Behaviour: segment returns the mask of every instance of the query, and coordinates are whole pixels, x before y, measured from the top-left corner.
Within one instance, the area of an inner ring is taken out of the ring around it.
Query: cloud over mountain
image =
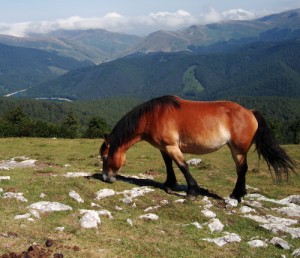
[[[3,34],[22,37],[30,33],[46,33],[60,29],[70,30],[81,29],[104,29],[117,32],[121,32],[135,34],[147,34],[156,30],[175,30],[184,27],[196,24],[206,24],[230,19],[239,20],[252,19],[256,17],[254,13],[241,9],[233,9],[219,13],[215,8],[210,7],[206,13],[195,16],[186,11],[181,9],[174,12],[158,12],[143,16],[126,17],[119,13],[115,12],[111,12],[101,17],[94,17],[86,18],[79,16],[74,16],[64,19],[58,19],[54,21],[29,22],[15,23],[0,23],[0,34]]]

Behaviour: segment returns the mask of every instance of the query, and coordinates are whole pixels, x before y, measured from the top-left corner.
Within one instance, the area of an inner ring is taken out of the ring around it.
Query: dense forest
[[[11,137],[15,136],[22,137],[51,137],[74,138],[84,137],[91,138],[101,138],[104,134],[109,132],[116,122],[127,112],[132,108],[143,101],[136,98],[115,98],[93,101],[59,102],[36,100],[20,100],[16,99],[0,98],[0,137]],[[255,109],[261,111],[267,119],[272,130],[276,138],[279,143],[300,143],[300,99],[277,97],[237,97],[227,99],[237,102],[250,109]]]

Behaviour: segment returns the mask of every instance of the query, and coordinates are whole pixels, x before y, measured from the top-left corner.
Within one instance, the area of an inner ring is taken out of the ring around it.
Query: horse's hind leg
[[[230,197],[236,199],[240,202],[242,197],[246,194],[247,194],[246,187],[246,173],[248,169],[247,160],[247,154],[242,154],[241,152],[237,152],[237,151],[231,148],[232,155],[236,165],[237,179],[235,187]]]
[[[171,194],[172,190],[176,190],[177,186],[177,182],[175,174],[173,169],[172,162],[172,158],[166,153],[162,151],[161,152],[166,168],[167,174],[167,178],[164,184],[165,188],[166,186],[166,192]]]

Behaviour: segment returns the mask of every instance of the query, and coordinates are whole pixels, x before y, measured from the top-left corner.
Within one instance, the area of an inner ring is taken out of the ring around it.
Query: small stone
[[[57,227],[56,226],[55,231],[63,232],[65,229],[65,227]]]
[[[127,221],[128,224],[133,227],[133,221],[132,220],[128,218]]]
[[[300,248],[298,248],[294,250],[292,254],[293,257],[300,257]]]
[[[84,203],[84,201],[78,193],[77,193],[73,190],[69,192],[69,196],[74,199],[79,203]]]
[[[199,166],[201,164],[202,160],[200,159],[194,158],[189,160],[188,159],[187,164],[190,165],[195,166]]]
[[[273,237],[270,241],[270,243],[285,250],[289,250],[290,248],[289,244],[284,240],[278,237]]]
[[[219,219],[214,218],[212,219],[211,219],[209,224],[208,225],[209,229],[210,227],[211,233],[217,232],[221,232],[223,230],[224,226],[220,221]]]
[[[206,209],[201,211],[204,215],[205,217],[210,218],[215,218],[216,216],[216,215],[213,211]]]
[[[190,223],[196,227],[196,228],[200,229],[204,228],[199,224],[201,223],[196,222],[192,222],[194,223]]]
[[[266,247],[268,246],[264,241],[260,240],[252,240],[248,242],[248,245],[252,247],[258,248],[259,247]]]
[[[255,209],[252,208],[247,206],[242,206],[240,209],[241,213],[246,213],[255,212]]]
[[[116,194],[116,192],[114,190],[110,189],[103,189],[101,190],[97,192],[96,191],[96,195],[95,199],[97,200],[100,200],[104,198],[110,197]]]
[[[158,220],[159,218],[156,214],[150,213],[143,215],[139,217],[140,219],[149,220]]]

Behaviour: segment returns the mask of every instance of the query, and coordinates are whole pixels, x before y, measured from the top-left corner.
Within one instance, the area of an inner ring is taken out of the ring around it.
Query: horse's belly
[[[203,135],[196,136],[191,138],[189,137],[183,137],[181,141],[180,142],[180,148],[183,153],[200,154],[204,154],[216,151],[229,142],[230,138],[230,134],[227,130],[222,131],[217,134]]]

